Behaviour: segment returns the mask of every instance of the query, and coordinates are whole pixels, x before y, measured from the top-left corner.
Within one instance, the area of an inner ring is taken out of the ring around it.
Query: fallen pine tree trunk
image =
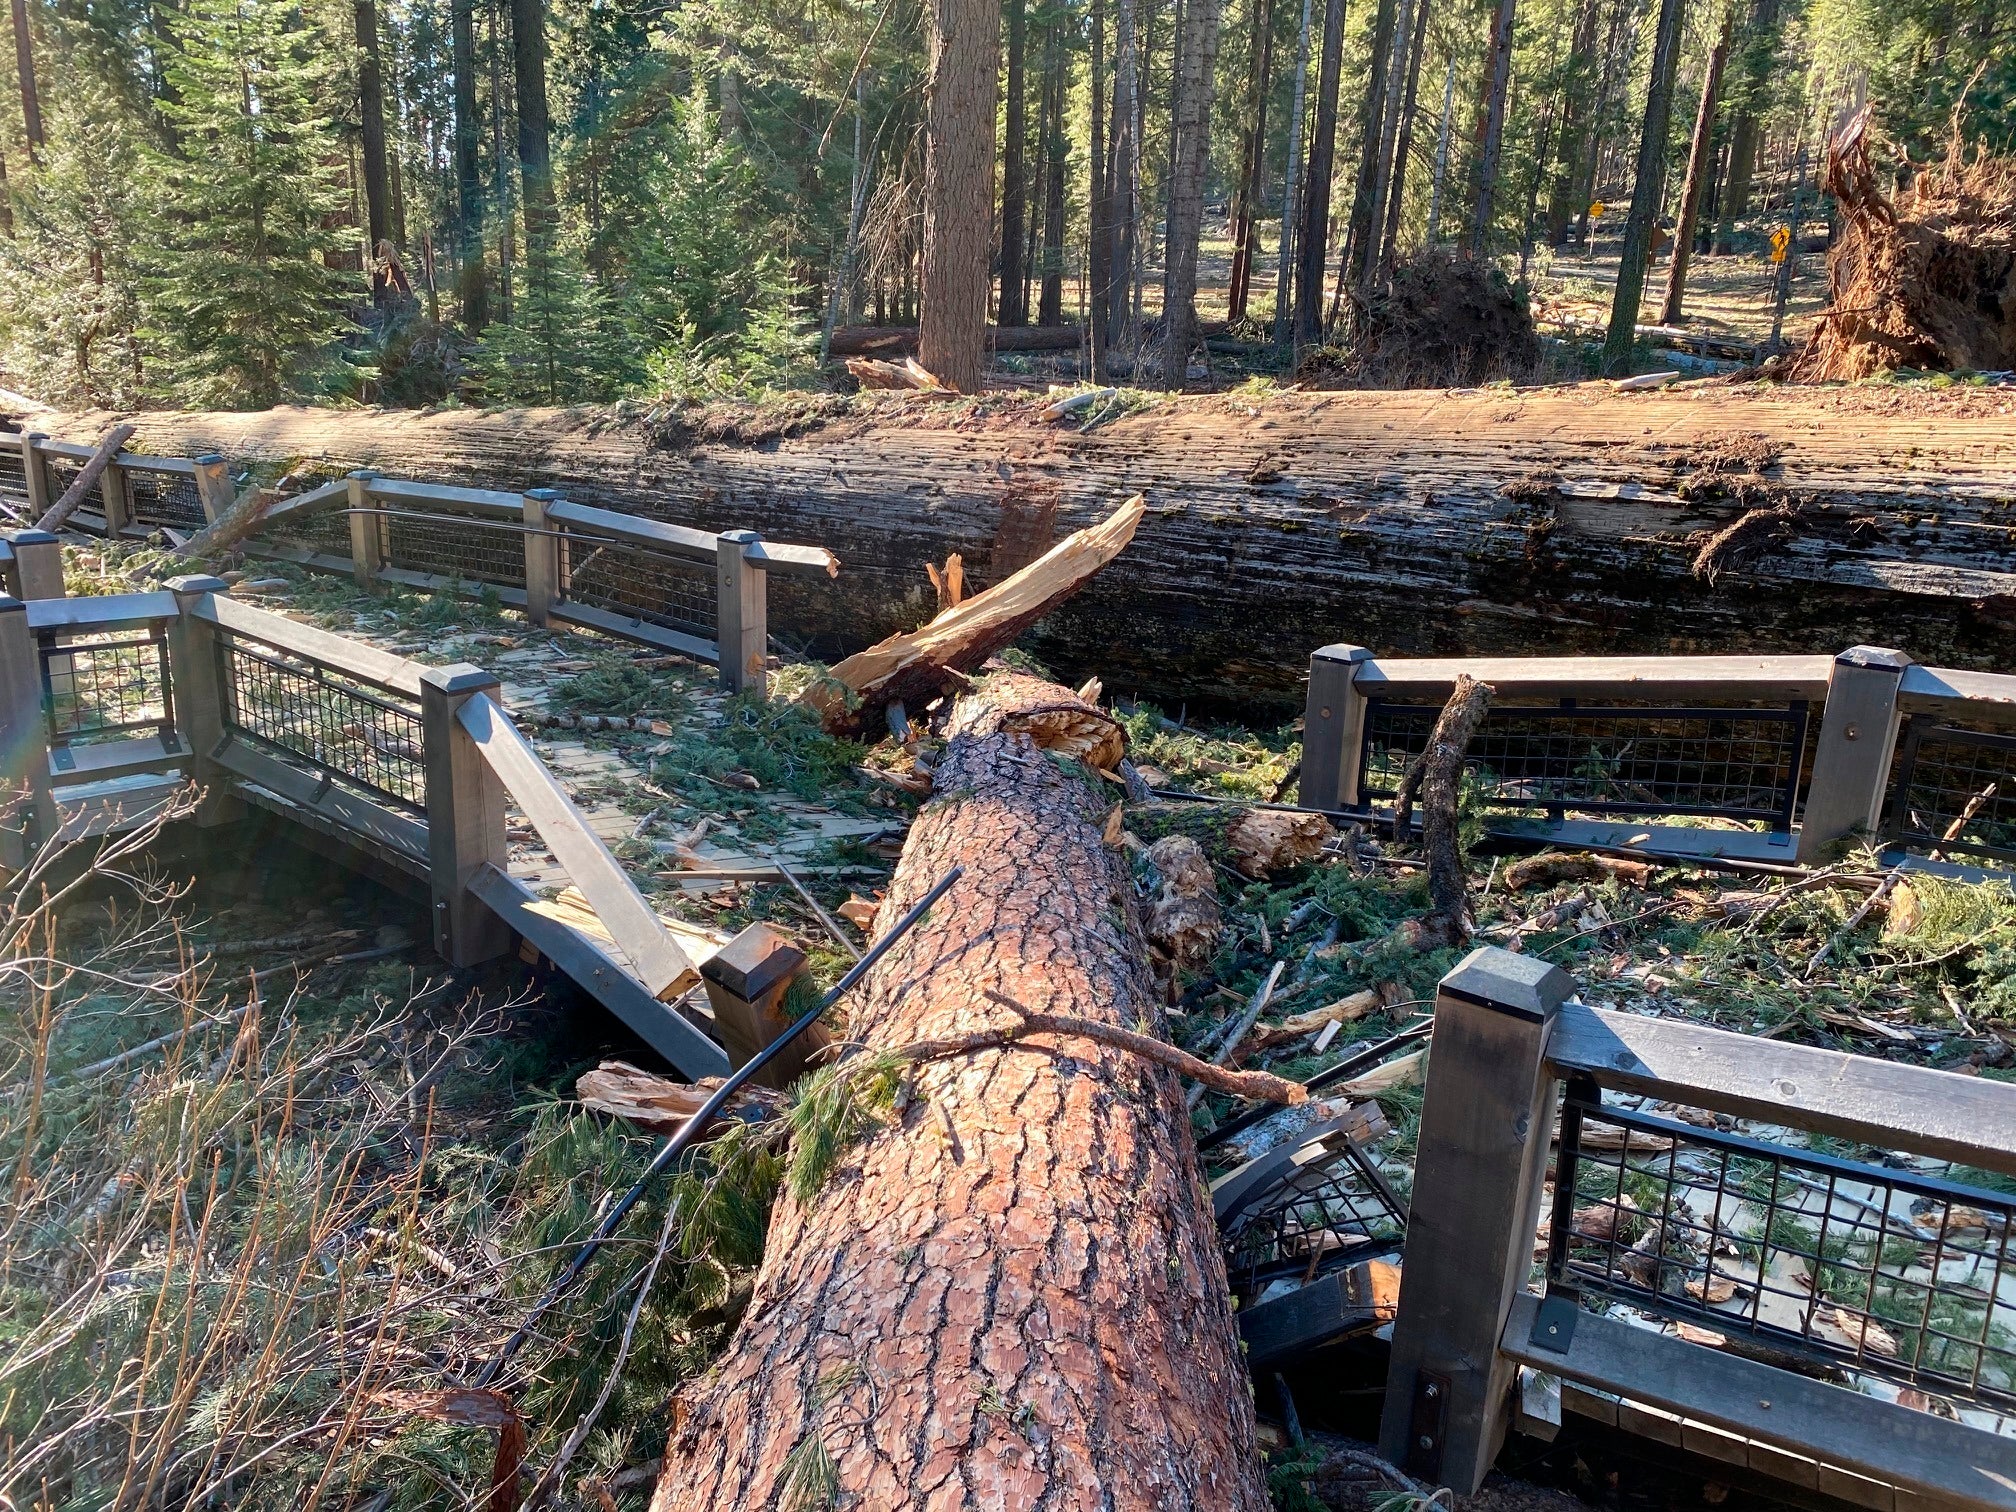
[[[1156,1063],[1080,1035],[1029,1033],[1021,1043],[919,1062],[895,1105],[807,1196],[781,1196],[751,1303],[722,1360],[678,1395],[654,1510],[842,1505],[870,1508],[1091,1507],[1259,1512],[1269,1506],[1221,1253],[1176,1078]],[[1019,1006],[1120,1028],[1161,1027],[1124,861],[1102,841],[1103,795],[1040,753],[1024,727],[1051,728],[1073,694],[1032,677],[1000,673],[955,705],[935,801],[916,820],[879,917],[896,919],[955,863],[967,868],[956,890],[876,968],[850,1021],[864,1077],[918,1043],[1017,1029]]]
[[[1027,645],[1068,680],[1096,670],[1116,695],[1297,701],[1310,650],[1341,639],[1412,655],[1836,651],[1856,642],[1900,646],[1928,664],[2006,667],[2016,609],[2016,426],[2009,391],[1809,391],[1761,385],[1628,394],[1587,386],[1519,392],[1368,392],[1170,399],[1115,417],[1109,405],[1043,424],[1044,399],[994,394],[982,402],[885,396],[810,401],[802,410],[690,411],[667,416],[603,409],[436,413],[283,409],[251,414],[153,414],[140,417],[146,450],[187,455],[206,450],[328,473],[369,466],[399,477],[510,488],[550,485],[582,503],[830,547],[845,564],[836,581],[771,583],[772,629],[828,661],[925,621],[936,603],[925,567],[960,552],[973,589],[997,582],[1138,491],[1148,508],[1126,558],[1033,630]],[[110,416],[38,417],[50,433],[95,441]],[[1702,563],[1704,542],[1761,512],[1769,528],[1740,530]]]

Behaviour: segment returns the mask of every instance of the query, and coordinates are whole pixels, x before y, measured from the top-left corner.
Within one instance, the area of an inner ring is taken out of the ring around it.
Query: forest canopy
[[[835,327],[912,324],[939,261],[986,278],[986,320],[1080,327],[1099,374],[1180,386],[1206,317],[1295,356],[1349,335],[1406,260],[1435,247],[1494,261],[1521,288],[1553,255],[1621,223],[1621,286],[1634,318],[1647,266],[1676,221],[1703,253],[1759,255],[1796,195],[1813,218],[1825,135],[1845,109],[1869,100],[1898,175],[1942,152],[1957,107],[1992,151],[2016,147],[2016,0],[927,0],[687,0],[673,7],[632,0],[14,0],[15,69],[0,82],[0,379],[54,405],[256,407],[281,402],[530,403],[755,393],[814,381]],[[948,70],[934,87],[934,37],[978,36],[992,54],[992,123]],[[1666,318],[1678,315],[1685,258],[1666,278]],[[932,209],[934,152],[946,208]]]

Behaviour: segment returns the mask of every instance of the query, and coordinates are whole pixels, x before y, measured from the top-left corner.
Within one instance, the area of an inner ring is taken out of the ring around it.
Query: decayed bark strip
[[[1430,949],[1461,943],[1470,933],[1467,874],[1458,831],[1460,786],[1468,748],[1490,704],[1494,689],[1467,674],[1458,674],[1451,694],[1431,731],[1425,749],[1404,776],[1394,800],[1393,827],[1396,837],[1405,831],[1417,794],[1422,808],[1422,837],[1428,865],[1430,913],[1401,927],[1417,948]]]
[[[816,1464],[839,1505],[878,1508],[1141,1508],[1260,1512],[1268,1503],[1221,1257],[1176,1078],[1127,1051],[1072,1036],[1047,1055],[995,1048],[919,1064],[909,1104],[850,1153],[808,1207],[781,1197],[751,1306],[720,1364],[679,1396],[654,1510],[731,1507],[774,1512]],[[957,704],[933,802],[915,822],[880,917],[894,920],[955,863],[967,867],[959,886],[874,972],[851,1019],[852,1037],[882,1051],[1010,1027],[1018,1016],[985,997],[992,990],[1036,1011],[1126,1028],[1161,1027],[1122,854],[1102,844],[1103,797],[1036,747],[1016,714],[1069,702],[1063,688],[1003,673]]]
[[[100,439],[94,452],[86,461],[64,494],[52,504],[36,524],[37,530],[57,531],[81,505],[112,460],[138,430],[137,425],[127,423],[114,426]]]

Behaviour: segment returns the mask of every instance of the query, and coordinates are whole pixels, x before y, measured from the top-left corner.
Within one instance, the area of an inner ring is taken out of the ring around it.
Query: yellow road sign
[[[1775,264],[1784,262],[1787,254],[1791,238],[1789,227],[1780,226],[1773,229],[1769,238],[1772,251],[1770,261]]]
[[[1592,203],[1589,212],[1592,219],[1599,219],[1605,214],[1607,207],[1605,203],[1599,200]]]

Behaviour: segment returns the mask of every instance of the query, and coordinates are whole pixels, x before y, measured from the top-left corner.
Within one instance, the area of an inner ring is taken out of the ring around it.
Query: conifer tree
[[[348,377],[337,344],[351,327],[343,311],[343,298],[361,291],[361,274],[332,269],[324,258],[347,245],[331,222],[348,205],[339,180],[342,153],[324,105],[338,96],[327,78],[323,40],[293,8],[255,0],[189,0],[180,7],[165,72],[173,93],[159,104],[174,129],[174,149],[149,154],[159,194],[158,237],[146,283],[148,330],[161,391],[176,402],[209,407],[254,407],[344,385]]]

